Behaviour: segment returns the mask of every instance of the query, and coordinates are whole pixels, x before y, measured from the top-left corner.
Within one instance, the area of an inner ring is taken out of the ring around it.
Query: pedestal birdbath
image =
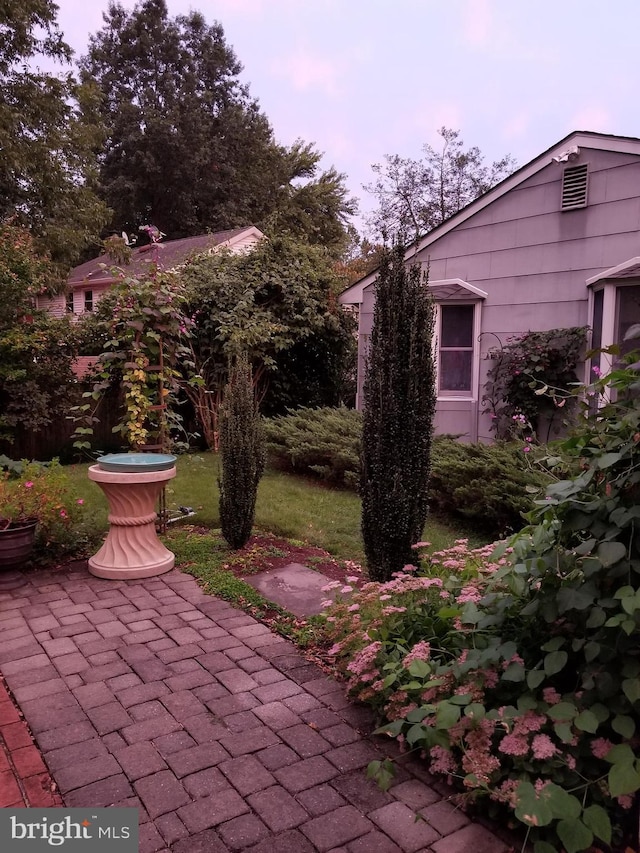
[[[88,475],[104,492],[109,503],[109,531],[102,547],[88,562],[90,572],[99,577],[113,579],[128,579],[150,577],[162,574],[172,569],[175,561],[174,554],[167,549],[157,537],[156,528],[156,502],[165,484],[176,475],[175,456],[152,453],[124,453],[106,455],[89,468]]]

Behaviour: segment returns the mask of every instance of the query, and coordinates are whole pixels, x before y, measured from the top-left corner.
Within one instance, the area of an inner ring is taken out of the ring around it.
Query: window
[[[71,291],[66,294],[66,313],[74,313],[74,298],[73,291]]]
[[[93,312],[93,292],[90,290],[84,290],[84,312]]]
[[[629,340],[624,340],[626,333],[631,327],[640,323],[640,285],[627,285],[617,287],[615,341],[620,347],[621,355],[625,355],[639,348],[639,342],[636,337]]]
[[[561,209],[564,211],[577,209],[586,207],[587,203],[588,175],[588,168],[586,163],[581,165],[565,168],[563,175],[562,186],[562,196]]]
[[[447,396],[470,396],[472,391],[472,378],[474,347],[474,305],[452,305],[440,304],[440,326],[438,360],[439,394]]]

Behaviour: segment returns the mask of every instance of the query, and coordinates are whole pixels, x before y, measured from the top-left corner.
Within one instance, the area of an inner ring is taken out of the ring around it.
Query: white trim
[[[436,320],[434,340],[435,346],[436,390],[437,389],[436,399],[438,403],[455,402],[477,402],[479,398],[480,350],[480,343],[479,339],[481,327],[481,318],[482,304],[481,300],[461,299],[446,301],[436,302]],[[474,310],[473,317],[472,342],[471,390],[465,396],[459,393],[447,394],[441,394],[439,384],[440,348],[442,307],[450,307],[456,305],[465,305],[472,306]]]
[[[448,279],[428,281],[428,290],[443,289],[446,287],[455,286],[469,292],[470,296],[477,297],[483,300],[489,296],[487,292],[459,278]],[[454,297],[456,299],[462,299],[466,298],[463,295]],[[439,301],[448,301],[446,296]],[[438,294],[434,293],[434,298],[439,299]],[[449,298],[453,301],[453,297]]]
[[[587,286],[590,286],[600,281],[610,278],[616,278],[620,276],[618,275],[626,270],[636,266],[640,266],[640,255],[625,261],[617,265],[595,275],[586,280]]]

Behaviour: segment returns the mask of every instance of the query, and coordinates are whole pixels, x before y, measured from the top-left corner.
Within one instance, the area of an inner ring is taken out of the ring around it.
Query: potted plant
[[[32,462],[14,464],[0,474],[0,568],[15,568],[24,564],[32,555],[35,548],[40,548],[49,555],[71,550],[74,536],[73,526],[76,521],[83,501],[75,498],[71,493],[67,478],[61,466],[56,461],[47,465]]]

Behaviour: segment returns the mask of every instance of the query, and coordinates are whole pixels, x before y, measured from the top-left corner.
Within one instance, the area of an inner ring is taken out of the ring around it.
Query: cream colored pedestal
[[[99,577],[113,579],[129,579],[156,576],[173,569],[175,559],[174,554],[167,549],[158,538],[156,532],[156,502],[164,485],[176,475],[176,467],[161,471],[138,473],[104,471],[97,464],[88,470],[88,477],[98,484],[108,499],[110,512],[109,517],[110,528],[105,541],[100,550],[88,561],[90,573]]]

